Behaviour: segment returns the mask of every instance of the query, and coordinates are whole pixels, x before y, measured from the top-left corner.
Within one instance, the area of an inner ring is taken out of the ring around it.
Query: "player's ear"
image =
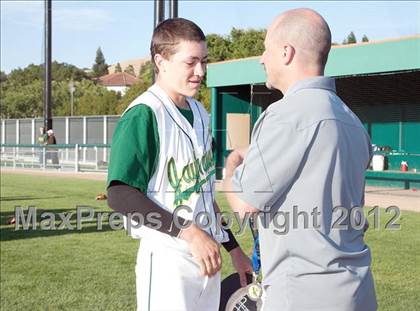
[[[160,54],[155,54],[154,57],[154,61],[157,67],[159,72],[165,72],[165,65],[166,59]]]

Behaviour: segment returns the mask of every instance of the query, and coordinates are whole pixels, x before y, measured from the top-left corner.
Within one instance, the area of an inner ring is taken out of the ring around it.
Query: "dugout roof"
[[[395,72],[420,69],[420,35],[399,38],[373,42],[333,46],[330,53],[325,72],[325,76],[333,76],[335,77],[342,76],[366,75],[390,72]],[[266,79],[265,73],[263,68],[259,63],[259,56],[213,63],[208,65],[207,78],[207,87],[218,87],[249,84],[257,84],[264,83]]]

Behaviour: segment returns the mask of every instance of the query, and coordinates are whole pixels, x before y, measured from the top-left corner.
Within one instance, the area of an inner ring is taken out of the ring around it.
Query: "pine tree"
[[[125,68],[124,72],[125,72],[134,76],[135,76],[134,68],[133,65],[130,64],[130,65]]]
[[[353,31],[351,31],[349,35],[347,37],[343,42],[343,44],[350,44],[357,43],[357,40],[355,35]]]
[[[118,64],[115,66],[115,73],[120,72],[122,72],[122,69],[120,63],[116,63]]]
[[[362,40],[362,42],[369,42],[369,40],[367,36],[365,35],[363,35]]]
[[[99,77],[108,74],[108,65],[106,64],[104,56],[100,47],[99,47],[96,52],[95,64],[94,64],[92,68],[94,76],[97,77]]]

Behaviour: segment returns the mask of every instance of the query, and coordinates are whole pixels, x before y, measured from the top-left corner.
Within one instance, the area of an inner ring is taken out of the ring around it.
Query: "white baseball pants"
[[[201,275],[200,267],[189,251],[187,244],[183,241],[174,238],[174,243],[160,243],[154,239],[142,238],[137,258],[136,271],[137,311],[196,311],[215,311],[219,309],[220,289],[220,270],[216,275],[209,277]]]

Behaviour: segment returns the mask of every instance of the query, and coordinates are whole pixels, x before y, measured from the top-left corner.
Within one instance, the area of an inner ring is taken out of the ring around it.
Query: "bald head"
[[[318,66],[323,70],[325,66],[331,46],[331,33],[328,25],[321,15],[310,9],[301,8],[288,11],[277,17],[268,30],[268,36],[279,44],[287,43],[295,48],[297,60],[306,66],[310,65],[314,66]]]

